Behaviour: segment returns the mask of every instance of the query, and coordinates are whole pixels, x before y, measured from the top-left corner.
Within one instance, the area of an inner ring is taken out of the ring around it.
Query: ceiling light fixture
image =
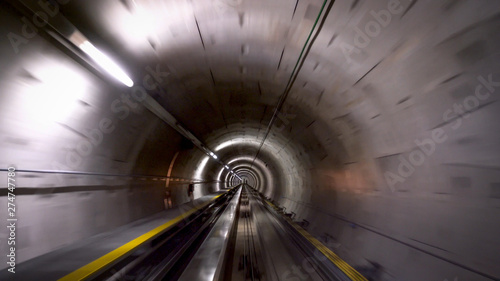
[[[88,55],[101,67],[105,70],[116,79],[121,82],[128,87],[132,87],[134,84],[130,77],[113,61],[106,55],[99,50],[91,43],[87,39],[83,42],[77,46]]]

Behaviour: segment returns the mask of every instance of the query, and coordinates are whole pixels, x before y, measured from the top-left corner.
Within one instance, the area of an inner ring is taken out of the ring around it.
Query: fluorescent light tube
[[[108,72],[108,73],[128,87],[132,87],[134,84],[130,77],[114,62],[110,58],[104,54],[99,50],[92,44],[86,39],[83,43],[79,44],[79,48],[92,58],[98,65]]]

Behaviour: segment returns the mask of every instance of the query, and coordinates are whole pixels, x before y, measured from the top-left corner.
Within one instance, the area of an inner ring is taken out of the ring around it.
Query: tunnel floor
[[[339,258],[325,246],[311,236],[279,209],[248,185],[242,184],[233,188],[201,197],[186,204],[172,208],[124,226],[113,231],[100,234],[20,264],[19,271],[14,280],[236,280],[368,280]],[[0,274],[0,280],[5,280],[9,273],[5,269]]]

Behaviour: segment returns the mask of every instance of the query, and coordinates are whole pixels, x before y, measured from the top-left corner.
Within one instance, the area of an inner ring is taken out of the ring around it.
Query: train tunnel
[[[500,110],[498,100],[500,81],[500,2],[493,0],[125,0],[7,0],[0,2],[0,121],[1,232],[0,280],[434,280],[439,281],[500,280]]]

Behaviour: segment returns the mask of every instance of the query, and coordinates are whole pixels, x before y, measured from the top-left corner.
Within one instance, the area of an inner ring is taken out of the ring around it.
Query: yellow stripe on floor
[[[197,211],[207,205],[212,201],[223,195],[221,194],[216,196],[209,201],[200,206],[180,215],[164,224],[136,238],[114,250],[82,267],[57,280],[60,281],[75,281],[83,280],[89,277],[117,261],[122,257],[136,248],[145,242],[150,240],[157,236],[170,227],[181,221],[186,217]]]
[[[321,252],[333,263],[347,275],[351,279],[355,281],[369,281],[346,262],[343,260],[327,247],[314,237],[301,227],[295,223],[290,219],[285,217],[289,224],[291,225],[303,236],[311,243]],[[278,209],[275,205],[270,202],[266,200],[266,203],[272,207],[277,210]]]

